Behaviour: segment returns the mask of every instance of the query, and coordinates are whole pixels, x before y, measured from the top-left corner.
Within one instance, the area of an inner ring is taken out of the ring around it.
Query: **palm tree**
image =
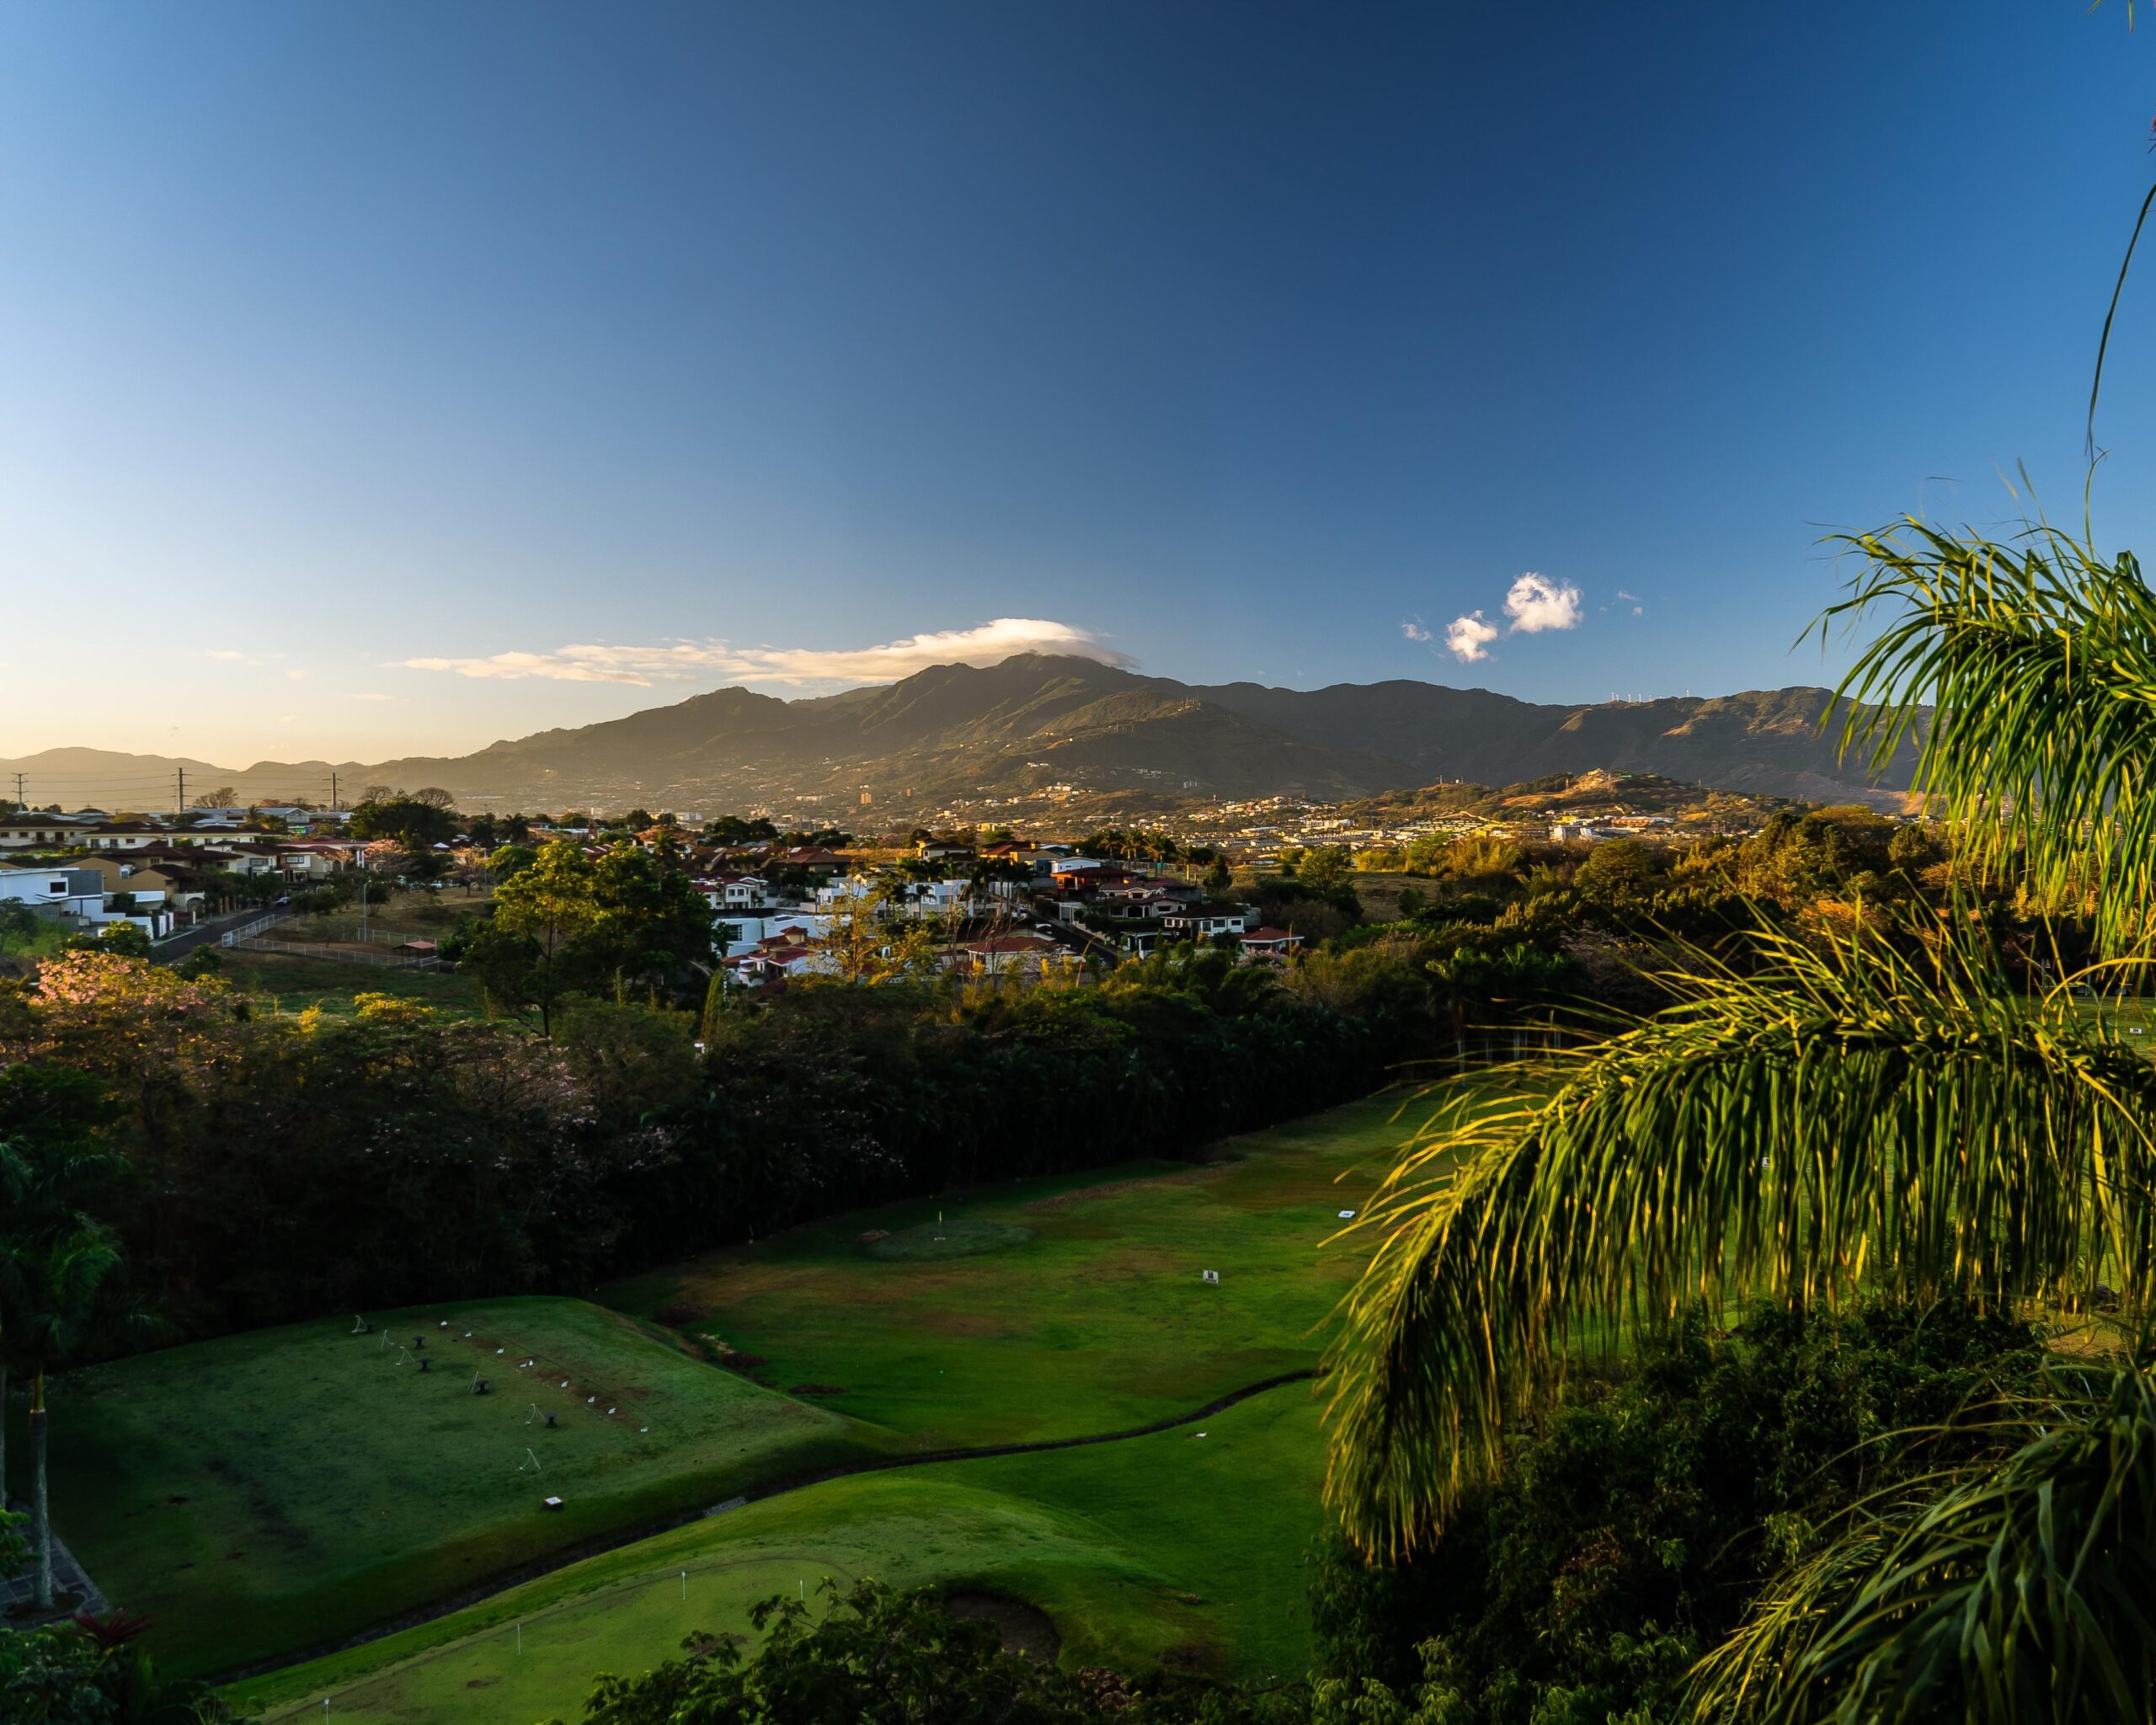
[[[33,1243],[78,1232],[92,1225],[77,1204],[123,1178],[129,1167],[125,1157],[116,1153],[91,1150],[71,1136],[56,1140],[0,1140],[0,1413],[4,1412],[8,1386],[10,1320],[27,1310],[27,1267],[35,1255]],[[0,1418],[0,1509],[5,1507],[5,1421]]]
[[[1470,1487],[1498,1467],[1506,1432],[1548,1403],[1582,1350],[1626,1351],[1702,1299],[1715,1307],[1762,1292],[1799,1306],[1869,1290],[1915,1301],[1945,1295],[2057,1309],[2084,1301],[2105,1283],[2142,1307],[2156,1275],[2156,1067],[2111,1013],[2086,1010],[2070,979],[2039,991],[2018,980],[1974,919],[1953,915],[1903,946],[1860,931],[1815,947],[1768,932],[1748,975],[1700,959],[1663,980],[1676,1003],[1546,1064],[1494,1108],[1460,1110],[1409,1151],[1368,1216],[1383,1240],[1348,1302],[1332,1358],[1327,1496],[1365,1550],[1397,1556],[1424,1544]],[[2145,969],[2156,849],[2156,601],[2131,555],[2113,559],[2041,526],[2009,546],[1910,523],[1848,542],[1865,567],[1841,614],[1889,613],[1838,693],[1850,699],[1844,742],[1882,760],[1910,743],[1920,749],[1918,788],[1959,828],[1965,857],[2020,869],[2047,905],[2093,916],[2106,957],[2096,976],[2127,987]],[[1812,1583],[1811,1602],[1843,1599],[1851,1631],[1836,1643],[1817,1612],[1783,1611],[1795,1642],[1759,1633],[1752,1715],[1812,1718],[1801,1670],[1838,1670],[1849,1720],[1916,1717],[1919,1698],[2039,1693],[2059,1659],[2111,1659],[2115,1712],[2073,1715],[2142,1718],[2156,1658],[2130,1591],[2080,1583],[2134,1571],[2156,1544],[2133,1471],[2156,1458],[2154,1428],[2102,1450],[2120,1477],[2090,1538],[2050,1573],[2079,1578],[2020,1602],[2047,1630],[2005,1644],[1971,1627],[1986,1553],[1967,1545],[1938,1560],[1933,1592],[1892,1590],[1909,1553],[1873,1527]],[[1915,1642],[1948,1584],[1962,1589],[1964,1639]],[[1998,1476],[2019,1511],[2045,1477],[2035,1465]],[[1968,1717],[2046,1717],[1977,1706]]]
[[[49,1369],[66,1363],[81,1347],[104,1314],[108,1293],[120,1264],[120,1253],[102,1229],[89,1225],[56,1236],[20,1238],[6,1243],[9,1264],[3,1280],[12,1308],[6,1314],[4,1348],[15,1366],[31,1377],[28,1429],[32,1471],[32,1539],[35,1564],[35,1603],[40,1610],[51,1609],[53,1596],[48,1476],[48,1410],[45,1404],[45,1380]]]

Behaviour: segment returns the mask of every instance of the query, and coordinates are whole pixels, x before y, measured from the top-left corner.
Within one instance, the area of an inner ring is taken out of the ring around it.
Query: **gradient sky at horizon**
[[[1844,578],[1819,537],[1911,510],[1993,526],[2014,515],[2021,462],[2057,516],[2079,521],[2085,395],[2103,309],[2151,164],[2156,41],[2077,0],[1584,8],[1159,3],[590,7],[531,0],[155,8],[0,3],[0,758],[67,743],[248,761],[454,751],[742,681],[783,694],[901,672],[938,649],[873,649],[1013,618],[973,650],[1075,640],[1168,676],[1310,686],[1404,676],[1577,701],[1829,681],[1838,658],[1790,645]],[[2156,448],[2156,278],[2131,281],[2111,359],[2095,508],[2104,544],[2148,542]],[[1575,628],[1507,632],[1502,602],[1524,570],[1580,593]],[[1479,611],[1497,631],[1474,664],[1444,651],[1446,625]]]

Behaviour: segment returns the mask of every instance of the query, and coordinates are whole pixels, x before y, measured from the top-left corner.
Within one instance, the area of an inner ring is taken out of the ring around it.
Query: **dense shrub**
[[[1771,1573],[1813,1546],[1825,1522],[1886,1481],[1940,1455],[1908,1434],[1945,1419],[2035,1370],[2036,1338],[2025,1325],[1960,1305],[1917,1310],[1876,1306],[1806,1319],[1763,1304],[1726,1336],[1710,1336],[1697,1321],[1632,1374],[1588,1384],[1514,1449],[1501,1481],[1472,1498],[1433,1548],[1397,1567],[1368,1565],[1337,1545],[1321,1553],[1313,1595],[1321,1679],[1353,1691],[1370,1684],[1427,1705],[1448,1725],[1588,1725],[1679,1719],[1684,1676],[1694,1659],[1731,1632]]]

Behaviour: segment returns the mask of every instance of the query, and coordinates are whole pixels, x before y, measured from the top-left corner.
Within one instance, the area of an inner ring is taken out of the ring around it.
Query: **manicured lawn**
[[[1128,1431],[1318,1361],[1325,1321],[1369,1249],[1364,1239],[1326,1247],[1433,1105],[1386,1096],[1224,1145],[1209,1164],[1137,1163],[854,1214],[606,1290],[606,1309],[567,1300],[513,1299],[381,1319],[376,1335],[352,1336],[350,1316],[147,1355],[69,1379],[56,1400],[56,1513],[61,1529],[115,1600],[157,1615],[160,1659],[178,1671],[229,1670],[318,1647],[494,1581],[519,1565],[857,1458]],[[382,1718],[573,1717],[593,1669],[666,1656],[685,1631],[653,1577],[709,1571],[713,1629],[729,1626],[782,1569],[993,1585],[1049,1611],[1071,1659],[1134,1666],[1171,1654],[1239,1670],[1296,1668],[1305,1641],[1299,1562],[1317,1525],[1320,1445],[1309,1384],[1295,1382],[1189,1429],[1108,1445],[832,1480],[595,1557],[455,1616],[345,1653],[290,1680],[318,1687],[430,1649]],[[708,1365],[648,1315],[685,1302],[703,1315],[693,1327],[763,1358],[755,1382]],[[545,1608],[558,1653],[496,1669],[483,1631]],[[438,1365],[423,1375],[404,1354],[422,1329]],[[526,1678],[561,1699],[531,1703]],[[468,1393],[478,1369],[495,1392]]]
[[[54,1390],[54,1513],[65,1536],[111,1598],[156,1616],[159,1659],[174,1670],[227,1669],[346,1636],[595,1535],[658,1520],[866,1450],[836,1415],[766,1391],[695,1358],[620,1316],[575,1300],[533,1298],[435,1308],[378,1321],[376,1335],[353,1336],[351,1316],[166,1350],[68,1377]],[[423,1375],[409,1343],[424,1332],[435,1365]],[[470,1393],[478,1373],[489,1378],[490,1394]]]
[[[1343,1210],[1360,1210],[1402,1140],[1432,1106],[1386,1095],[1225,1144],[1213,1164],[1134,1163],[1081,1175],[997,1187],[837,1218],[602,1290],[602,1300],[641,1316],[681,1305],[708,1315],[694,1326],[768,1362],[758,1375],[782,1388],[805,1382],[844,1389],[830,1403],[921,1449],[1032,1440],[1129,1429],[1184,1411],[1267,1377],[1314,1365],[1322,1348],[1322,1324],[1368,1253],[1363,1239],[1327,1248]]]
[[[712,1518],[539,1579],[454,1616],[302,1667],[232,1685],[229,1693],[278,1719],[328,1717],[372,1725],[434,1721],[506,1725],[576,1717],[596,1671],[638,1672],[675,1654],[688,1632],[748,1633],[750,1606],[768,1595],[870,1574],[898,1585],[937,1583],[998,1591],[1044,1608],[1061,1634],[1063,1664],[1174,1663],[1227,1674],[1299,1669],[1310,1650],[1303,1557],[1319,1526],[1320,1431],[1308,1385],[1284,1386],[1196,1426],[1126,1442],[1014,1457],[944,1463],[834,1481]]]

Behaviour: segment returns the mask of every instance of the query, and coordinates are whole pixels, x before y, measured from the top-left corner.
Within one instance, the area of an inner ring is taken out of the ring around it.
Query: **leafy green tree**
[[[497,886],[515,878],[533,866],[538,858],[538,850],[528,845],[511,843],[504,845],[494,851],[488,859],[488,868]]]
[[[352,810],[346,829],[351,837],[370,841],[390,841],[412,856],[429,853],[435,844],[446,843],[455,836],[458,826],[454,815],[447,808],[415,795],[363,802]]]
[[[750,1613],[753,1626],[765,1639],[754,1658],[744,1662],[733,1639],[699,1635],[685,1642],[686,1656],[633,1679],[601,1675],[584,1709],[584,1725],[1098,1725],[1100,1710],[1075,1680],[1002,1649],[995,1626],[982,1620],[953,1617],[933,1591],[899,1592],[866,1578],[843,1593],[828,1578],[819,1586],[820,1620],[806,1602],[782,1595],[763,1601]]]
[[[461,950],[462,961],[473,969],[490,993],[518,1010],[536,1010],[543,1034],[551,1038],[555,1014],[562,1001],[579,986],[585,971],[576,944],[599,927],[603,912],[595,897],[593,868],[579,845],[558,839],[542,846],[532,863],[496,889],[493,918]]]
[[[67,951],[105,953],[129,959],[148,959],[153,948],[148,934],[131,921],[117,920],[104,923],[93,932],[85,932],[71,937],[62,944]]]
[[[1573,886],[1588,902],[1610,907],[1637,904],[1652,892],[1654,865],[1646,846],[1633,839],[1609,839],[1596,843],[1574,873]]]
[[[14,946],[27,944],[37,935],[44,921],[26,905],[11,901],[0,904],[0,956],[3,956]]]

